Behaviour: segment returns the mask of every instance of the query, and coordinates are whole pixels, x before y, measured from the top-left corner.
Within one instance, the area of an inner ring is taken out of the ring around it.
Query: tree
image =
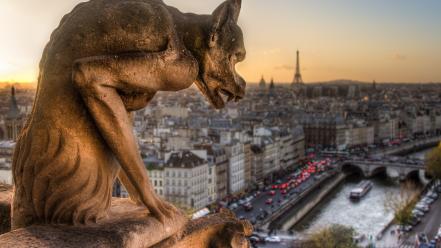
[[[310,248],[355,248],[358,246],[354,243],[354,239],[355,232],[353,228],[341,225],[335,224],[334,225],[328,226],[318,230],[310,235],[309,240],[306,242]]]
[[[426,157],[426,171],[432,176],[437,179],[441,179],[441,142],[439,145],[430,152],[428,154]]]
[[[399,194],[393,193],[388,193],[386,197],[385,205],[386,209],[390,209],[394,214],[394,220],[397,224],[402,225],[407,225],[410,221],[412,217],[412,211],[417,201],[418,197],[418,191],[415,185],[411,183],[406,183],[401,186]]]

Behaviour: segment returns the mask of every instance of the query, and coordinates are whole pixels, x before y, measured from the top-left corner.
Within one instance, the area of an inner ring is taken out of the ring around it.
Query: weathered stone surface
[[[10,214],[11,206],[10,204],[12,196],[12,187],[9,185],[1,184],[0,182],[0,234],[11,231],[10,230]]]
[[[162,0],[92,0],[80,4],[64,17],[45,48],[40,64],[40,73],[34,107],[28,122],[17,142],[12,165],[15,187],[12,209],[12,229],[45,224],[88,225],[106,220],[111,201],[111,192],[114,181],[117,176],[128,191],[131,199],[147,208],[153,217],[165,224],[180,217],[181,212],[157,196],[150,183],[132,131],[131,112],[144,108],[158,91],[177,91],[189,87],[194,81],[214,107],[223,108],[225,101],[221,95],[225,95],[230,100],[239,100],[244,96],[245,82],[235,71],[234,65],[246,58],[241,29],[237,24],[242,0],[227,0],[210,15],[184,14],[175,8],[165,5]],[[174,222],[170,230],[179,230],[180,222]]]
[[[142,248],[146,247],[163,248],[181,248],[192,247],[196,248],[221,247],[245,248],[249,246],[246,236],[251,235],[252,227],[248,222],[236,220],[232,213],[226,211],[187,223],[187,218],[179,217],[164,224],[152,217],[146,217],[147,213],[145,208],[133,204],[130,200],[113,198],[110,218],[103,222],[92,225],[82,226],[52,225],[34,225],[9,232],[0,236],[0,247],[22,248],[33,247],[65,247],[69,248],[80,247],[113,247]],[[185,229],[179,228],[186,223]]]
[[[80,4],[61,20],[59,27],[53,32],[40,60],[40,73],[33,111],[16,144],[12,166],[14,185],[11,222],[13,231],[2,236],[1,240],[11,245],[18,241],[17,247],[149,247],[170,237],[187,247],[196,247],[197,242],[243,244],[243,225],[231,216],[224,220],[220,217],[207,218],[216,228],[203,225],[196,232],[188,231],[188,236],[178,236],[184,230],[186,219],[182,212],[156,195],[147,175],[132,129],[131,112],[144,108],[158,91],[177,91],[186,88],[195,83],[215,108],[222,108],[227,100],[240,100],[245,94],[245,81],[235,72],[235,64],[245,59],[245,51],[242,32],[237,24],[242,0],[227,0],[210,15],[185,14],[159,0],[91,0]],[[113,184],[117,176],[128,191],[131,199],[142,208],[117,200],[111,209],[111,193]],[[221,238],[226,235],[233,240]]]
[[[114,198],[112,202],[112,207],[109,212],[109,217],[99,223],[81,226],[53,225],[35,225],[20,229],[15,230],[0,236],[0,242],[1,246],[10,247],[149,247],[158,243],[179,232],[187,222],[187,218],[182,215],[176,215],[175,219],[170,219],[163,224],[156,219],[148,215],[148,211],[144,207],[136,206],[131,200]]]

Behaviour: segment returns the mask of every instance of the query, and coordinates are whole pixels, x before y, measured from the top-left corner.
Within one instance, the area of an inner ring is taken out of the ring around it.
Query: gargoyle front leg
[[[191,85],[197,76],[197,64],[193,58],[171,53],[169,50],[161,53],[141,53],[116,56],[106,56],[94,57],[77,60],[73,67],[73,81],[77,87],[103,138],[118,160],[124,173],[138,194],[139,199],[157,219],[163,222],[167,218],[173,217],[177,210],[171,205],[159,199],[154,192],[149,180],[142,160],[139,154],[132,128],[132,124],[120,95],[118,91],[144,93],[148,92],[153,94],[157,91],[167,89],[167,83],[175,87],[179,84]],[[169,74],[178,68],[179,74]]]

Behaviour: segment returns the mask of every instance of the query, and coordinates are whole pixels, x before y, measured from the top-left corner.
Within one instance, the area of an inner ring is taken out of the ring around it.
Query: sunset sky
[[[294,74],[295,53],[298,48],[301,54],[301,67],[304,81],[311,82],[338,79],[348,79],[385,82],[422,82],[441,81],[441,0],[402,0],[398,1],[378,0],[243,0],[242,12],[239,22],[244,32],[247,51],[247,60],[237,66],[238,71],[250,82],[257,82],[263,74],[268,81],[272,77],[278,82],[291,82]],[[69,12],[81,0],[0,0],[0,81],[35,81],[38,73],[38,65],[43,48],[48,41],[50,34],[65,13]],[[183,11],[205,14],[211,13],[222,0],[163,0],[168,4],[176,6]]]

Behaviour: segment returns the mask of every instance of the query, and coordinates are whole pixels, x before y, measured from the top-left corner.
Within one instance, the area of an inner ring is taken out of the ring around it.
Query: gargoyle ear
[[[230,21],[237,23],[239,17],[241,6],[242,0],[227,0],[218,7],[212,14],[212,28],[210,36],[209,45],[212,48],[216,43],[219,30],[221,29],[223,25]]]

